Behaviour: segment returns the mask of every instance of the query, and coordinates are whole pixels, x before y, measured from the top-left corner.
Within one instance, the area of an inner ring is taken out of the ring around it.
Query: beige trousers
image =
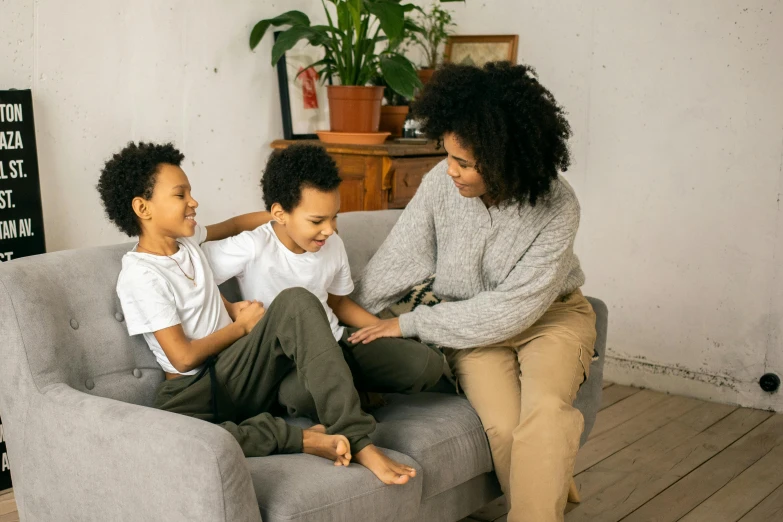
[[[446,349],[447,358],[461,388],[479,415],[488,437],[497,477],[510,505],[509,522],[548,522],[563,521],[568,489],[584,423],[582,415],[572,404],[580,385],[587,378],[595,343],[595,315],[591,306],[578,289],[564,298],[558,298],[535,324],[520,335],[496,345],[464,350]]]

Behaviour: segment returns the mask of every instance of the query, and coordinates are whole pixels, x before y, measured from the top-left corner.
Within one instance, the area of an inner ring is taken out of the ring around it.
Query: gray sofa
[[[301,454],[246,459],[232,437],[219,427],[198,420],[149,408],[163,374],[141,337],[128,337],[115,289],[121,258],[131,245],[120,245],[52,253],[0,263],[0,405],[19,514],[23,521],[203,520],[208,521],[455,521],[469,514],[500,495],[486,438],[477,415],[463,396],[437,393],[388,397],[389,404],[377,412],[378,427],[371,438],[392,456],[416,468],[420,473],[406,486],[384,486],[358,464],[336,469],[328,460]],[[354,273],[358,275],[397,219],[399,211],[342,214],[339,225]],[[584,442],[594,421],[601,394],[603,356],[593,361],[590,378],[581,388],[576,403],[585,416]],[[591,299],[598,316],[597,352],[603,355],[607,313],[603,303]],[[222,289],[231,295],[230,284]]]

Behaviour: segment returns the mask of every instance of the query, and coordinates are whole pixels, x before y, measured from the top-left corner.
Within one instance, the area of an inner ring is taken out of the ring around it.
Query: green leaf
[[[294,26],[281,33],[275,42],[272,49],[272,66],[275,66],[282,56],[302,39],[309,39],[314,35],[310,27]]]
[[[292,25],[293,26],[309,26],[310,22],[309,17],[300,11],[292,10],[278,16],[274,18],[261,20],[254,27],[251,32],[249,43],[251,50],[255,49],[263,37],[270,26]]]
[[[337,4],[338,26],[339,30],[343,32],[347,32],[350,28],[352,24],[351,19],[351,14],[348,5],[345,3]]]
[[[366,4],[368,11],[374,15],[378,20],[384,33],[391,39],[397,38],[402,35],[404,26],[404,11],[402,6],[389,0],[368,0]]]
[[[408,99],[412,99],[416,89],[422,85],[410,60],[398,54],[383,55],[380,59],[380,68],[384,78],[388,85],[396,92]]]
[[[361,23],[362,5],[362,0],[346,0],[346,5],[347,5],[352,18],[354,28],[357,33],[360,32]]]

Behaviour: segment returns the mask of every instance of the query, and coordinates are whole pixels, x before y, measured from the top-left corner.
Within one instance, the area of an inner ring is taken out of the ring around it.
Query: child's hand
[[[379,321],[373,325],[360,329],[348,338],[349,342],[357,344],[361,343],[366,344],[373,341],[378,338],[385,337],[402,337],[401,331],[398,318],[393,318]]]
[[[239,313],[250,304],[250,301],[241,301],[234,303],[226,303],[226,308],[228,313],[232,320],[232,321],[236,321]]]
[[[261,319],[265,312],[263,305],[257,301],[248,301],[246,306],[239,311],[235,322],[243,328],[245,336],[247,335]]]

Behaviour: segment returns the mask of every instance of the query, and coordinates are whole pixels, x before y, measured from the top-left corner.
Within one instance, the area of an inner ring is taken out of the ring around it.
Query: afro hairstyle
[[[435,73],[411,108],[414,117],[421,122],[424,133],[431,139],[441,140],[445,134],[453,134],[460,145],[473,153],[478,171],[485,183],[488,196],[497,204],[503,203],[535,205],[538,200],[547,196],[559,171],[566,171],[571,161],[567,142],[572,133],[563,109],[558,105],[550,91],[540,84],[534,68],[524,65],[513,65],[509,62],[489,62],[481,68],[467,65],[445,64]]]
[[[273,152],[268,160],[261,183],[264,201],[266,207],[269,211],[274,203],[279,203],[286,212],[291,212],[300,204],[303,188],[313,188],[323,192],[329,192],[338,188],[341,181],[336,163],[322,147],[314,145],[306,145],[293,145],[285,149]]]
[[[104,164],[97,186],[107,217],[123,232],[129,236],[138,236],[141,232],[139,221],[132,207],[132,202],[135,197],[151,199],[160,164],[168,164],[179,167],[185,156],[171,144],[135,143],[131,142]]]

